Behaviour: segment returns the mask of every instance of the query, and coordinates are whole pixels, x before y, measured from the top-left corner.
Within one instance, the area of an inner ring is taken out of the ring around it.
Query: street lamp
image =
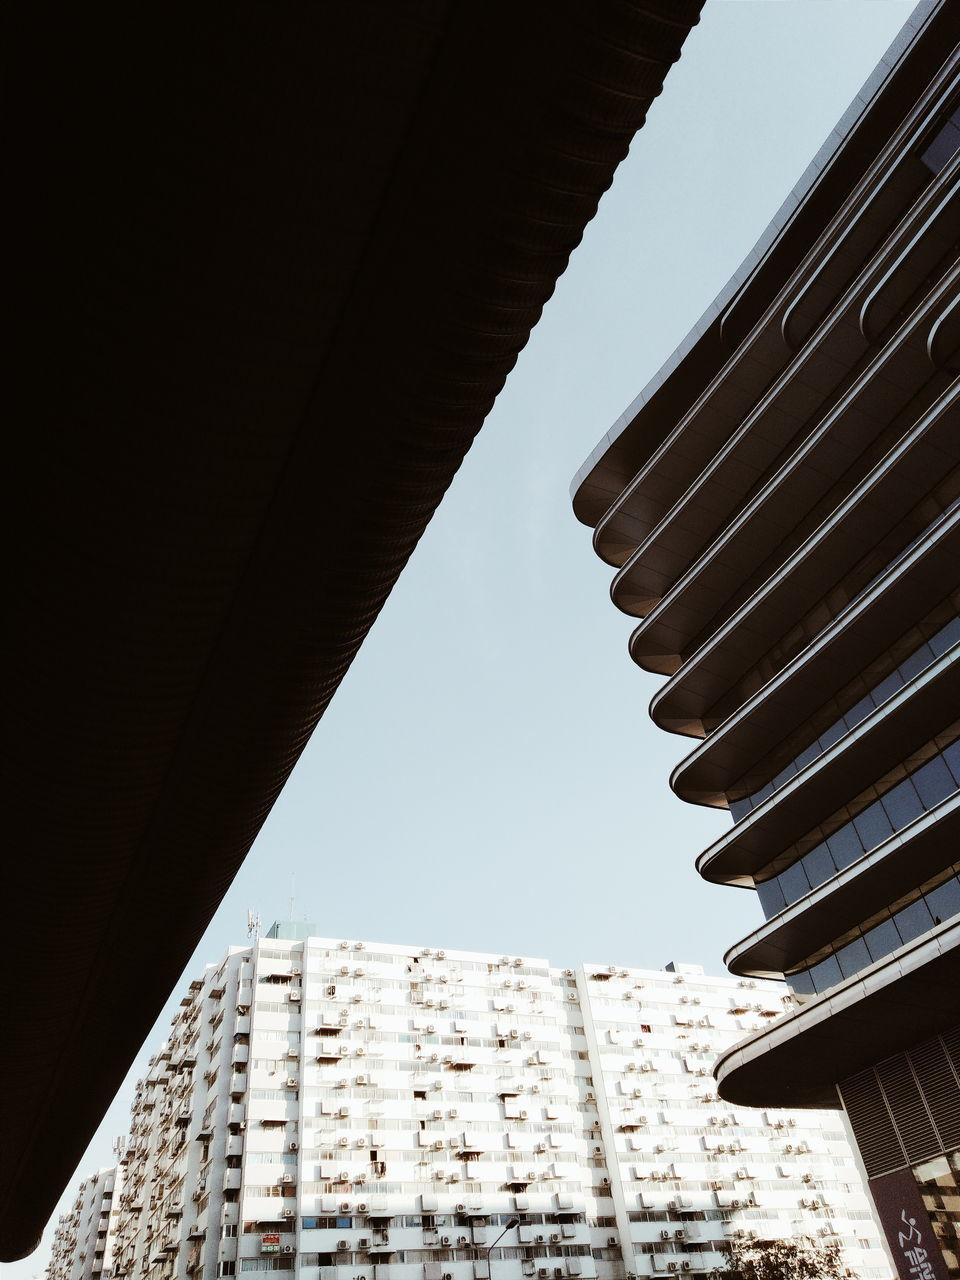
[[[519,1225],[520,1219],[517,1217],[511,1217],[500,1234],[486,1249],[487,1277],[490,1280],[491,1273],[490,1256],[492,1250],[508,1232]]]

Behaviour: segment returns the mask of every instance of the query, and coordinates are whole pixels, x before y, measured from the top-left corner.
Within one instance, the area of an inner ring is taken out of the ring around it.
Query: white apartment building
[[[719,1102],[710,1069],[718,1052],[784,1010],[783,986],[704,974],[696,965],[644,970],[603,964],[559,971],[542,959],[317,938],[302,924],[279,926],[250,948],[236,948],[189,987],[165,1045],[138,1088],[125,1162],[113,1275],[136,1280],[203,1280],[255,1271],[292,1271],[307,1280],[614,1280],[674,1274],[708,1275],[731,1239],[799,1235],[841,1244],[851,1277],[885,1280],[892,1274],[838,1112],[756,1112]]]
[[[118,1199],[123,1183],[123,1168],[103,1168],[89,1177],[80,1185],[72,1210],[60,1217],[55,1230],[50,1261],[47,1274],[57,1280],[96,1280],[113,1275],[115,1237],[118,1213]]]

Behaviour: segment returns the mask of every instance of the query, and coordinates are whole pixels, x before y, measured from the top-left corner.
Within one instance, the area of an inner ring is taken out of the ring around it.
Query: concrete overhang
[[[784,1017],[719,1056],[714,1072],[720,1095],[731,1104],[758,1107],[840,1108],[835,1084],[892,1055],[957,1025],[957,989],[960,982],[960,922],[949,922]]]
[[[76,6],[23,19],[10,59],[25,75],[7,181],[22,226],[8,234],[27,279],[13,329],[27,350],[9,363],[25,377],[8,458],[7,791],[4,810],[8,866],[0,1191],[0,1259],[28,1253],[132,1061],[489,410],[700,12],[701,0],[469,6],[458,2],[269,6],[242,3],[193,8],[187,22],[163,8]]]

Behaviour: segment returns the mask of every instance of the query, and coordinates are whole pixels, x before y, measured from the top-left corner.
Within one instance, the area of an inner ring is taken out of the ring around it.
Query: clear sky
[[[188,977],[246,937],[246,909],[258,910],[265,926],[291,912],[315,922],[322,935],[544,956],[564,967],[586,960],[656,967],[675,957],[721,972],[723,951],[761,921],[753,893],[701,884],[692,866],[696,854],[730,825],[727,814],[684,805],[668,791],[668,772],[695,744],[654,729],[645,710],[660,681],[632,664],[626,648],[632,624],[608,600],[611,571],[592,553],[590,532],[571,515],[569,482],[586,455],[683,337],[739,265],[913,8],[902,0],[710,0],[682,55],[458,476],[336,696],[186,972]],[[170,1021],[178,989],[73,1180],[112,1160],[110,1140],[125,1129],[133,1082]],[[41,1252],[5,1269],[5,1280],[27,1280],[46,1267],[49,1229]]]

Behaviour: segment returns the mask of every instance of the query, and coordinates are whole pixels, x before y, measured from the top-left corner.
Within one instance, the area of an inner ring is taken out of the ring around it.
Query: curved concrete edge
[[[923,936],[720,1055],[713,1071],[721,1097],[733,1104],[760,1107],[840,1108],[837,1083],[956,1024],[958,1016],[957,992],[960,981],[960,921],[952,921]]]

